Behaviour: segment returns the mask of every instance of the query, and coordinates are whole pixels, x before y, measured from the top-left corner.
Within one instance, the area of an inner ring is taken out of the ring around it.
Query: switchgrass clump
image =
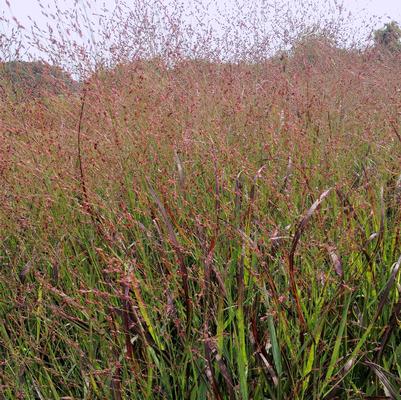
[[[129,7],[121,3],[95,23],[88,3],[69,10],[54,9],[57,27],[21,32],[47,61],[70,70],[59,74],[58,91],[50,90],[47,79],[34,81],[41,87],[13,86],[7,75],[1,75],[0,200],[0,392],[5,399],[291,399],[401,398],[401,268],[400,217],[401,183],[400,53],[383,52],[373,46],[352,46],[346,13],[339,3],[331,3],[329,18],[305,1],[305,17],[277,2],[258,2],[254,8],[220,10],[220,28],[216,30],[201,2],[190,12],[180,2],[159,3],[157,9],[135,2]],[[270,29],[260,30],[269,9]],[[40,72],[57,80],[50,67]],[[297,36],[285,35],[286,25]]]

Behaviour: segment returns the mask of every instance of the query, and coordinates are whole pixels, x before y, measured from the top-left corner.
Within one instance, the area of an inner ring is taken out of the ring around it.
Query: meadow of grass
[[[3,90],[0,105],[1,124],[0,149],[0,398],[9,399],[401,399],[401,242],[400,235],[401,167],[401,56],[374,50],[341,50],[321,40],[310,41],[308,46],[299,46],[288,55],[255,62],[223,62],[183,59],[171,67],[160,58],[124,63],[95,72],[75,91],[32,98]]]

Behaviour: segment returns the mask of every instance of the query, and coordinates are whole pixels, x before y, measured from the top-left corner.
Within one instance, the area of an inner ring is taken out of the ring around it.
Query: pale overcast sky
[[[344,3],[347,8],[354,13],[360,13],[363,9],[366,16],[375,16],[394,19],[401,22],[401,0],[345,0]],[[37,0],[8,0],[11,6],[12,14],[23,23],[28,23],[27,17],[30,16],[39,23],[43,21],[44,19],[37,4]],[[107,8],[112,8],[115,0],[92,0],[91,3],[96,3],[100,5],[104,3]],[[74,0],[56,0],[56,3],[60,5],[61,8],[68,7],[74,4]],[[2,8],[6,14],[10,13],[6,4],[6,0],[0,0],[0,9]],[[54,3],[54,0],[42,0],[42,4],[46,5]],[[225,2],[222,0],[214,0],[215,3],[219,4]],[[202,3],[209,3],[211,0],[201,0]],[[326,4],[326,0],[319,0],[322,5]],[[184,0],[189,4],[191,4],[191,0]],[[224,1],[229,4],[232,0]],[[78,0],[78,2],[82,2],[84,0]],[[288,0],[283,0],[286,4]],[[131,2],[127,1],[127,5]],[[296,0],[291,0],[295,2],[296,4]]]
[[[401,23],[401,0],[283,0],[238,0],[240,4],[253,5],[273,2],[277,5],[284,5],[286,9],[290,9],[292,14],[299,18],[308,25],[308,20],[304,21],[300,4],[309,4],[309,10],[313,13],[308,15],[319,15],[318,20],[330,15],[329,7],[338,2],[343,4],[352,14],[352,20],[348,20],[348,32],[353,31],[358,39],[364,41],[369,35],[372,28],[376,29],[389,20],[395,20]],[[0,0],[0,16],[15,17],[24,27],[29,28],[30,22],[28,17],[32,18],[39,26],[44,27],[49,20],[43,16],[37,0]],[[80,5],[91,4],[91,9],[88,14],[98,11],[104,6],[111,11],[114,7],[116,0],[38,0],[46,8],[55,4],[62,9],[71,8],[75,3]],[[185,10],[193,9],[197,4],[207,5],[209,16],[217,18],[216,9],[226,9],[230,15],[231,5],[237,0],[176,0],[185,3]],[[144,8],[144,3],[152,5],[158,2],[164,5],[168,4],[169,0],[125,0],[125,5],[135,5],[134,9]],[[263,18],[258,20],[264,25],[262,29],[270,29],[269,23]],[[235,20],[242,19],[242,11],[234,16]],[[250,11],[251,15],[245,16],[244,19],[249,22],[254,14]],[[5,24],[0,20],[0,30],[7,29]],[[244,38],[250,37],[250,31],[244,30]],[[212,24],[218,31],[220,24]],[[26,36],[30,36],[30,31],[26,30]],[[93,35],[92,29],[88,35]],[[86,11],[89,7],[83,6]],[[362,33],[359,37],[357,32]],[[346,38],[350,38],[347,33]]]

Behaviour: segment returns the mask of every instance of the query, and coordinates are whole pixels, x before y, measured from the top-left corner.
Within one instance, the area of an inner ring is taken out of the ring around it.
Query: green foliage
[[[378,30],[374,32],[374,39],[375,45],[379,48],[387,50],[393,53],[401,51],[401,29],[398,23],[394,21],[385,24],[383,28]]]
[[[37,61],[32,62],[22,61],[9,61],[0,64],[0,83],[5,90],[10,90],[13,94],[19,98],[33,98],[48,95],[54,95],[71,92],[77,90],[77,84],[67,72],[56,66],[51,66],[45,63]]]
[[[300,37],[293,45],[288,54],[291,57],[301,66],[301,64],[304,68],[320,66],[324,66],[328,63],[330,63],[333,58],[345,51],[338,47],[334,39],[331,38],[323,33],[315,32],[311,32],[300,36]]]
[[[121,65],[114,70],[102,70],[85,84],[85,95],[54,96],[49,102],[1,102],[0,276],[0,393],[5,400],[28,399],[196,400],[200,399],[243,400],[249,399],[300,400],[383,398],[400,399],[401,359],[400,157],[401,149],[398,85],[401,79],[400,64],[390,69],[384,56],[372,65],[363,57],[322,46],[318,60],[305,68],[303,55],[286,58],[285,70],[276,59],[267,64],[242,65],[192,61],[165,68],[157,62]]]

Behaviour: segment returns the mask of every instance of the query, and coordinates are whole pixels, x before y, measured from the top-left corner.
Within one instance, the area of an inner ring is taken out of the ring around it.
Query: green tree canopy
[[[77,86],[77,84],[66,71],[58,67],[49,65],[49,64],[37,61],[32,62],[22,61],[12,61],[0,63],[0,86],[5,90],[10,90],[16,95],[26,97],[39,97],[45,95],[56,95],[75,90]]]
[[[385,24],[384,28],[374,31],[374,37],[375,45],[380,48],[388,50],[393,53],[394,52],[401,52],[401,29],[398,23],[394,21],[390,22]]]

